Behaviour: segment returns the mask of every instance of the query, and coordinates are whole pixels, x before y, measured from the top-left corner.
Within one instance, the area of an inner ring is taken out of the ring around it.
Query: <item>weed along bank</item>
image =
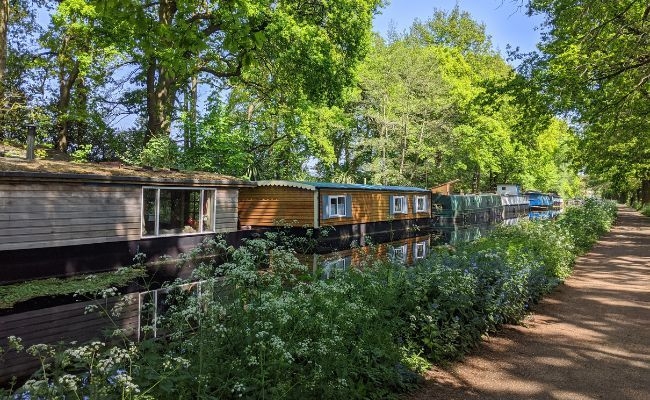
[[[0,157],[0,264],[2,268],[0,284],[45,277],[68,276],[80,273],[104,271],[131,264],[136,253],[145,253],[150,261],[162,255],[175,256],[192,248],[208,236],[220,233],[234,241],[237,229],[237,215],[238,193],[241,188],[252,187],[253,183],[215,174],[147,169],[110,164],[75,164],[66,162],[39,160],[35,162]]]
[[[369,234],[391,231],[411,231],[426,227],[431,221],[430,190],[412,187],[283,181],[257,181],[257,187],[241,188],[239,196],[239,217],[241,226],[255,228],[278,226],[287,226],[318,229],[333,227],[336,238],[355,237],[362,238]]]

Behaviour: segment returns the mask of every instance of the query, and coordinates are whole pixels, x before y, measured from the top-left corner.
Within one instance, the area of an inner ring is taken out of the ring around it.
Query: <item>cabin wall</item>
[[[289,187],[282,187],[263,186],[254,188],[241,188],[239,194],[239,216],[240,226],[277,226],[279,221],[295,226],[313,226],[314,218],[314,192],[309,190]]]
[[[239,189],[235,188],[217,188],[215,200],[216,204],[215,227],[215,232],[220,233],[234,232],[238,230],[238,201]]]
[[[0,183],[0,251],[5,250],[38,248],[132,240],[140,238],[141,224],[140,210],[141,194],[140,186],[113,185],[74,183]]]
[[[427,197],[427,202],[430,206],[430,196],[427,192],[417,193],[402,193],[375,191],[354,191],[328,190],[322,189],[319,195],[321,199],[325,196],[334,195],[351,195],[352,199],[352,218],[346,217],[341,217],[323,218],[323,214],[322,205],[320,208],[321,226],[329,225],[333,226],[394,220],[404,220],[430,217],[430,207],[427,207],[427,212],[414,213],[414,197],[417,195],[423,195]],[[390,199],[391,195],[405,196],[408,206],[408,213],[390,215]]]

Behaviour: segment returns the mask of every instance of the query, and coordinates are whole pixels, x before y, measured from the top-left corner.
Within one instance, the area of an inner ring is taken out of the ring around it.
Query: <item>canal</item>
[[[150,276],[122,286],[120,293],[104,292],[97,298],[70,295],[51,297],[38,297],[0,310],[0,348],[7,349],[9,335],[22,338],[25,347],[41,343],[51,344],[75,342],[80,343],[105,337],[107,332],[117,331],[135,339],[142,339],[142,326],[154,326],[154,332],[149,331],[148,335],[159,336],[155,329],[155,322],[166,308],[165,300],[170,290],[179,290],[200,293],[202,289],[201,282],[188,283],[172,289],[159,287],[162,274],[154,279]],[[427,257],[433,247],[446,244],[454,245],[475,240],[488,234],[498,224],[436,224],[422,231],[402,232],[387,232],[364,239],[360,242],[352,240],[338,240],[335,246],[316,253],[299,255],[299,259],[318,277],[324,279],[332,278],[336,273],[356,266],[369,257],[394,261],[408,266]],[[6,385],[13,375],[21,377],[29,376],[39,365],[38,360],[25,354],[9,350],[0,359],[0,385]],[[508,219],[498,222],[504,224],[516,224],[526,220],[554,218],[558,213],[546,211]]]

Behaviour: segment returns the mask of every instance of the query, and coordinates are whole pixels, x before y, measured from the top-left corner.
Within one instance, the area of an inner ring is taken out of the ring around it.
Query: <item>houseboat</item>
[[[521,192],[520,186],[515,184],[498,184],[496,188],[496,192],[501,198],[501,202],[503,209],[503,219],[511,219],[528,214],[530,207],[529,198]]]
[[[432,194],[432,210],[435,225],[472,224],[490,222],[501,218],[502,210],[501,197],[494,194],[479,194],[455,195],[435,194]]]
[[[254,183],[211,173],[145,169],[115,164],[77,164],[61,161],[38,160],[31,161],[0,156],[0,284],[46,277],[61,277],[84,273],[106,271],[131,264],[136,253],[144,253],[149,261],[163,255],[174,256],[191,249],[207,237],[222,232],[230,242],[236,242],[239,189],[254,187]]]
[[[284,226],[299,228],[331,229],[335,231],[331,236],[337,240],[353,237],[362,239],[367,235],[391,231],[416,231],[430,223],[431,212],[430,193],[427,189],[412,187],[289,181],[278,180],[258,181],[256,187],[241,188],[239,194],[239,221],[242,229]]]
[[[553,208],[553,199],[551,195],[547,194],[537,191],[529,191],[524,194],[528,197],[531,212],[532,211],[541,211],[548,210]]]

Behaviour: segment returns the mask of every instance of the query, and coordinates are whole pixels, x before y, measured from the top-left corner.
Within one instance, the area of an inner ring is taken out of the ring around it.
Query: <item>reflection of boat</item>
[[[529,212],[528,218],[531,220],[542,220],[553,219],[557,217],[562,211],[560,210],[546,210],[542,211],[533,211]]]
[[[431,235],[424,235],[399,240],[376,244],[354,247],[345,250],[322,254],[305,255],[299,256],[301,260],[312,268],[315,274],[320,271],[321,277],[325,278],[329,278],[335,275],[337,271],[343,271],[353,267],[357,267],[366,264],[367,261],[382,260],[388,260],[395,261],[402,264],[411,265],[421,259],[424,259],[429,254],[432,240]]]
[[[551,195],[539,192],[540,191],[529,191],[525,193],[528,197],[531,210],[547,210],[553,208],[553,199]]]
[[[474,241],[486,235],[495,225],[493,224],[478,224],[476,225],[467,225],[461,226],[457,225],[436,227],[434,232],[438,234],[439,236],[437,243],[442,244],[446,243],[454,245],[461,243]]]

